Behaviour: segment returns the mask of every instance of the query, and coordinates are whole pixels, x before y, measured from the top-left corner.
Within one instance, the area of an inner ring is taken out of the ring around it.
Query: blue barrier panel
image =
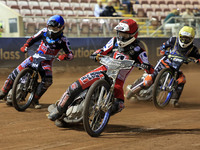
[[[68,62],[65,61],[61,62],[55,62],[55,65],[64,65],[77,66],[94,65],[98,65],[88,58],[90,57],[89,56],[96,50],[103,47],[110,39],[111,38],[69,38],[73,52],[75,56],[75,60]],[[0,67],[15,67],[23,61],[27,56],[27,55],[21,52],[20,49],[24,44],[26,42],[27,38],[0,38]],[[159,47],[169,38],[139,38],[141,46],[148,51],[149,60],[154,66],[159,58],[160,58],[159,53]],[[32,46],[30,48],[36,50],[39,44],[39,41]],[[199,39],[195,39],[195,43],[197,47],[200,47]],[[59,52],[62,53],[62,50]]]

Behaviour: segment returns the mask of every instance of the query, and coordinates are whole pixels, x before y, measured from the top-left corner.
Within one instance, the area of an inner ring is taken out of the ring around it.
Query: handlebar
[[[105,55],[98,54],[96,55],[91,55],[89,58],[94,60],[97,61],[97,58],[100,62],[102,58],[107,58],[115,60],[120,62],[121,61],[125,61],[123,62],[128,61],[129,61],[133,64],[131,66],[137,67],[137,68],[141,69],[145,70],[143,69],[148,69],[149,66],[145,65],[146,64],[141,64],[137,63],[133,60],[121,60],[115,59],[109,56]]]
[[[43,58],[49,60],[54,59],[58,59],[56,60],[60,61],[57,56],[47,54],[39,53],[36,52],[32,50],[29,50],[27,51],[29,56],[33,56],[35,58]]]
[[[170,60],[177,59],[178,60],[179,59],[183,61],[183,63],[186,63],[187,64],[191,62],[197,63],[199,61],[195,58],[182,56],[180,55],[173,55],[169,54],[168,57]]]

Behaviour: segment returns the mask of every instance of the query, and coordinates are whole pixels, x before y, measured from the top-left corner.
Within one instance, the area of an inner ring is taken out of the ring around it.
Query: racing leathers
[[[63,95],[60,100],[57,107],[49,114],[48,118],[53,121],[57,119],[66,111],[68,106],[72,103],[73,99],[80,93],[91,86],[95,81],[100,79],[104,77],[104,76],[101,71],[105,71],[107,70],[106,66],[103,65],[89,72],[70,85],[69,87]],[[118,46],[116,37],[113,37],[103,48],[96,51],[92,54],[92,56],[96,56],[98,54],[104,55],[108,55],[113,58],[116,59],[123,60],[127,59],[134,60],[138,63],[143,65],[146,69],[147,73],[153,73],[153,69],[151,65],[149,64],[147,55],[145,50],[140,47],[137,40],[132,43],[124,48],[121,48]],[[114,89],[114,98],[118,100],[124,101],[124,96],[123,87],[125,80],[134,67],[133,67],[129,70],[121,70],[117,78]]]
[[[180,55],[187,57],[191,57],[195,58],[198,63],[200,59],[200,55],[196,46],[192,43],[186,48],[182,48],[179,44],[178,40],[180,40],[176,37],[170,37],[160,48],[160,54],[163,55],[168,55],[168,54],[177,56]],[[168,57],[162,57],[154,68],[155,69],[154,73],[149,75],[145,78],[141,87],[141,88],[145,88],[148,87],[153,84],[154,81],[157,75],[162,69],[170,66],[174,68],[180,68],[180,65],[176,63],[177,64],[172,63]],[[179,69],[178,80],[177,78],[178,85],[177,89],[173,94],[171,98],[172,101],[175,107],[176,102],[178,105],[178,101],[180,97],[184,87],[184,85],[186,82],[185,75]],[[133,92],[135,92],[134,90]]]
[[[36,53],[40,53],[45,54],[56,56],[61,49],[66,53],[61,55],[57,58],[62,58],[62,60],[72,60],[73,58],[73,54],[68,40],[65,36],[61,35],[58,39],[52,41],[46,36],[47,32],[47,28],[45,28],[41,30],[36,34],[30,38],[29,38],[21,49],[22,52],[26,52],[25,50],[29,47],[30,47],[36,42],[41,41]],[[34,96],[34,99],[35,103],[38,103],[38,100],[45,92],[52,83],[52,63],[54,59],[53,58],[50,60],[46,60],[41,62],[40,69],[40,73],[42,80],[38,87]],[[14,69],[5,82],[5,83],[1,90],[6,95],[12,87],[14,81],[16,77],[19,73],[21,71],[32,63],[34,57],[30,56],[21,63],[18,67]]]

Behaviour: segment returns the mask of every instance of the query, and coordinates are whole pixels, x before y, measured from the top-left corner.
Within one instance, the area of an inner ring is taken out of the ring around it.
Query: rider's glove
[[[96,61],[99,61],[100,54],[93,54],[95,55],[91,55],[90,58]]]
[[[169,56],[169,51],[167,50],[160,50],[160,54],[163,55],[167,56],[168,54]]]
[[[200,61],[200,59],[195,60],[195,63],[199,63]]]
[[[28,47],[24,46],[23,47],[22,46],[20,50],[24,53],[26,53],[28,49]]]
[[[63,55],[59,55],[58,58],[59,61],[67,60],[68,59],[68,55],[66,54],[61,54]]]
[[[163,55],[165,55],[165,50],[160,50],[160,54]]]
[[[20,50],[24,53],[26,53],[28,50],[29,44],[27,43],[26,42],[23,46],[23,48],[22,46]]]

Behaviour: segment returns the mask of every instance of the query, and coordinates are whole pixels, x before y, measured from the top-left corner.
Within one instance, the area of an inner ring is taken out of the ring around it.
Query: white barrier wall
[[[4,30],[2,34],[2,37],[23,37],[24,35],[24,29],[23,20],[22,16],[13,10],[8,7],[2,3],[0,3],[0,22],[3,24],[3,28]]]

